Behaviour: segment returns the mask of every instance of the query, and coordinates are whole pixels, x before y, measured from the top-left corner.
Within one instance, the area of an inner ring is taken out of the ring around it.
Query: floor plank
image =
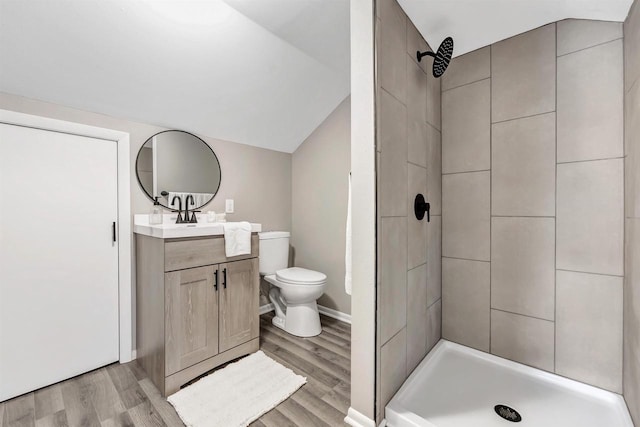
[[[158,413],[149,400],[146,401],[135,407],[128,410],[128,412],[135,426],[154,427],[165,427],[166,425],[159,413]]]
[[[340,321],[321,314],[321,320],[323,324],[323,327],[333,329],[339,330],[346,334],[346,335],[350,336],[351,332],[351,325],[345,322]]]
[[[55,384],[51,386],[43,388],[34,392],[35,404],[35,417],[38,419],[57,413],[59,411],[64,410],[64,406],[60,384]]]
[[[278,410],[286,417],[294,423],[294,425],[300,426],[317,427],[334,427],[318,417],[301,405],[292,399],[287,399],[278,406]]]
[[[184,427],[172,406],[164,399],[143,370],[135,361],[127,364],[113,364],[4,402],[0,402],[0,427],[165,427]],[[261,349],[270,357],[308,379],[307,383],[286,400],[254,422],[252,427],[341,426],[350,402],[350,325],[321,315],[323,331],[318,337],[301,338],[290,335],[272,325],[273,312],[261,316]]]
[[[324,347],[324,348],[344,357],[350,361],[350,349],[344,346],[338,345],[328,340],[324,336],[320,335],[316,337],[307,338],[309,341],[320,346]]]
[[[57,412],[43,417],[36,420],[35,427],[68,427],[69,425],[67,418],[66,412],[63,408]]]
[[[262,422],[266,427],[296,427],[296,424],[285,416],[277,409],[273,409],[262,416],[258,421]]]
[[[109,375],[116,389],[125,408],[128,409],[135,407],[143,403],[147,400],[147,397],[140,387],[137,378],[128,367],[136,362],[133,362],[125,365],[111,365],[106,368]]]
[[[28,393],[8,401],[7,400],[4,413],[3,427],[29,427],[35,425],[35,410],[34,393]]]
[[[89,427],[100,426],[99,420],[94,408],[91,400],[94,390],[90,381],[83,375],[81,375],[61,383],[63,400],[68,423],[72,426],[85,426]]]
[[[307,338],[300,338],[293,336],[282,330],[272,325],[264,325],[262,336],[266,334],[270,335],[274,335],[283,340],[293,344],[320,357],[321,359],[333,362],[346,370],[350,370],[350,359],[335,352],[317,343],[317,341]]]
[[[323,336],[327,339],[339,345],[346,346],[344,347],[351,348],[349,337],[340,331],[335,330],[330,328],[326,328],[323,332]]]
[[[118,392],[115,387],[109,375],[105,369],[101,369],[93,372],[90,378],[93,383],[94,392],[91,397],[92,403],[100,421],[102,421],[116,417],[126,410]]]
[[[340,378],[311,363],[304,358],[298,356],[281,347],[275,343],[261,337],[261,348],[276,356],[282,360],[286,360],[289,366],[294,366],[307,374],[307,376],[311,376],[320,382],[331,388],[338,384],[340,382]]]
[[[271,353],[263,347],[261,350],[268,356],[277,362],[287,367],[292,370],[295,374],[301,375],[307,378],[307,384],[312,384],[316,388],[321,390],[325,393],[330,393],[333,389],[333,388],[318,380],[307,372],[299,368],[292,364],[288,361],[275,354]]]
[[[173,407],[167,400],[162,397],[157,389],[148,377],[139,382],[140,387],[146,395],[153,406],[167,426],[179,426],[182,424],[180,419]]]
[[[128,412],[123,412],[116,417],[102,422],[102,427],[136,427]],[[175,425],[180,427],[182,423],[178,424]]]
[[[306,349],[304,344],[311,344],[305,341],[291,340],[287,338],[283,338],[275,334],[269,330],[263,330],[262,338],[275,344],[300,357],[305,359],[319,368],[331,373],[335,376],[341,379],[345,379],[349,377],[350,365],[350,361],[324,349],[312,344]]]
[[[322,397],[322,400],[326,402],[341,412],[346,414],[350,406],[350,398],[349,393],[345,395],[343,390],[341,390],[342,383],[335,387],[329,392]]]
[[[331,426],[341,425],[341,424],[345,417],[339,410],[322,400],[322,397],[310,392],[308,387],[303,387],[291,396],[292,400],[296,402],[307,411],[310,412],[320,419]]]

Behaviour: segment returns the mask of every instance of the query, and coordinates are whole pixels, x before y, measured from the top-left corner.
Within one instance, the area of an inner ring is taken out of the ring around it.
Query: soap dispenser
[[[156,195],[154,202],[154,204],[150,212],[149,217],[149,224],[153,225],[162,224],[163,222],[163,211],[162,207],[158,201],[158,197]]]

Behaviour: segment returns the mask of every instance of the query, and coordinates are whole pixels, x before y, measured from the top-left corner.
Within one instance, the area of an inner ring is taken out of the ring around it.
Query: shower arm
[[[421,62],[421,59],[425,56],[430,56],[435,58],[436,56],[437,55],[433,52],[428,51],[424,52],[417,51],[417,58],[418,62]]]

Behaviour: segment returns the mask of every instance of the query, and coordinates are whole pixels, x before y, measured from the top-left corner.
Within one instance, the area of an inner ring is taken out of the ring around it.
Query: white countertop
[[[176,218],[176,214],[165,214],[163,224],[153,225],[149,224],[149,214],[136,214],[134,217],[134,233],[164,239],[175,238],[207,236],[224,235],[224,223],[208,223],[206,215],[198,215],[198,223],[194,224],[175,224]],[[252,228],[252,232],[262,232],[261,224],[251,223]]]

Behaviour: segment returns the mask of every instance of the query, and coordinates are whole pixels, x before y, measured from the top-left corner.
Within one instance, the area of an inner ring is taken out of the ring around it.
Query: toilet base
[[[272,324],[290,334],[300,337],[311,337],[319,335],[322,331],[318,309],[315,301],[307,303],[291,305],[286,304],[278,289],[274,287],[269,293],[269,297],[275,307],[276,316],[272,319]]]
[[[314,301],[309,303],[294,305],[288,305],[287,308],[284,330],[293,335],[301,337],[311,337],[319,335],[322,331],[319,314],[316,302]]]
[[[285,319],[276,315],[276,316],[273,317],[272,322],[273,325],[281,329],[285,330]]]

